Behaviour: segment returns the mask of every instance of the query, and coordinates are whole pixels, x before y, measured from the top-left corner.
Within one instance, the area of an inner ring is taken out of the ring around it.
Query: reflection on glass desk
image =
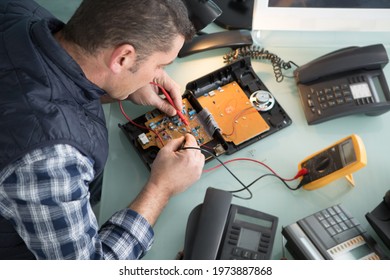
[[[313,191],[299,190],[294,192],[288,189],[276,178],[268,177],[260,180],[251,187],[253,198],[248,200],[234,198],[232,203],[265,212],[280,218],[273,250],[272,259],[280,259],[284,253],[281,228],[322,209],[341,203],[359,220],[364,228],[380,243],[379,239],[366,220],[364,215],[379,203],[390,185],[390,146],[387,141],[390,137],[390,113],[372,117],[361,115],[353,115],[310,126],[307,124],[294,79],[286,79],[281,83],[276,83],[270,62],[253,60],[252,65],[256,73],[290,116],[293,122],[290,126],[245,148],[230,156],[220,156],[223,161],[240,157],[255,159],[264,162],[275,170],[281,177],[292,178],[298,170],[298,163],[307,156],[348,135],[357,134],[363,139],[367,153],[367,166],[354,173],[355,187],[351,187],[345,179],[339,179],[322,188]],[[120,112],[118,104],[105,105],[110,146],[109,157],[105,170],[102,197],[99,214],[99,224],[103,223],[116,211],[128,206],[146,182],[149,172],[128,140],[117,124],[127,122]],[[186,191],[172,198],[154,227],[155,235],[155,243],[144,259],[175,259],[177,253],[183,249],[185,232],[188,216],[194,207],[203,202],[206,189],[211,187],[234,191],[242,186],[222,167],[202,175],[201,179]],[[390,54],[389,34],[377,33],[325,33],[287,33],[279,32],[275,34],[271,32],[261,38],[262,46],[286,60],[291,60],[300,66],[319,56],[340,48],[355,45],[383,44]],[[222,57],[229,49],[219,49],[178,59],[171,65],[167,67],[167,71],[180,85],[183,90],[188,82],[224,66]],[[269,173],[265,168],[252,162],[238,162],[228,163],[232,171],[245,183],[250,183],[262,174]],[[124,107],[129,116],[134,118],[151,109],[126,103]],[[384,68],[386,79],[390,81],[390,65]],[[210,168],[218,163],[212,160],[204,168]],[[291,182],[292,187],[299,182]]]

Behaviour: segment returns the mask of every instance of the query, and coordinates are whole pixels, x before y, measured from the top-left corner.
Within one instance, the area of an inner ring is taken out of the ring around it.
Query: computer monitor
[[[255,0],[212,0],[222,9],[222,13],[215,21],[216,24],[226,29],[243,29],[252,30],[252,21],[254,5]]]
[[[390,31],[390,1],[386,0],[255,0],[252,29],[255,30],[284,30],[317,31]]]

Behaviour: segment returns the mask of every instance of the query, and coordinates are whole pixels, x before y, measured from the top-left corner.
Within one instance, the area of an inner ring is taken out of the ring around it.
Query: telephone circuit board
[[[182,112],[189,122],[188,126],[185,125],[177,115],[170,117],[156,109],[152,111],[148,112],[144,115],[146,121],[142,124],[146,127],[150,129],[149,131],[138,135],[138,141],[142,148],[142,149],[146,150],[156,145],[160,150],[169,140],[178,138],[188,133],[192,134],[196,139],[199,146],[203,145],[211,141],[212,137],[205,131],[201,122],[198,118],[197,112],[192,108],[187,99],[183,99]]]

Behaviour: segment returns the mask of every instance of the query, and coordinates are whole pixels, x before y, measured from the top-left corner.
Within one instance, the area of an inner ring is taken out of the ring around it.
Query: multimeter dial
[[[310,182],[319,179],[336,171],[344,167],[342,161],[340,154],[339,146],[333,146],[327,150],[311,158],[302,164],[302,167],[306,168],[309,172],[305,177],[305,182]]]
[[[331,164],[331,158],[329,156],[325,155],[318,158],[314,165],[315,166],[315,170],[320,173],[325,172],[327,168],[328,169]]]

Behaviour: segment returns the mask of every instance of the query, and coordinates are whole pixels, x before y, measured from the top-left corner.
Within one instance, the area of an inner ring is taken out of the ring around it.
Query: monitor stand
[[[227,29],[245,29],[252,30],[252,24],[254,4],[254,0],[212,0],[222,10],[222,14],[214,22],[221,27]]]

